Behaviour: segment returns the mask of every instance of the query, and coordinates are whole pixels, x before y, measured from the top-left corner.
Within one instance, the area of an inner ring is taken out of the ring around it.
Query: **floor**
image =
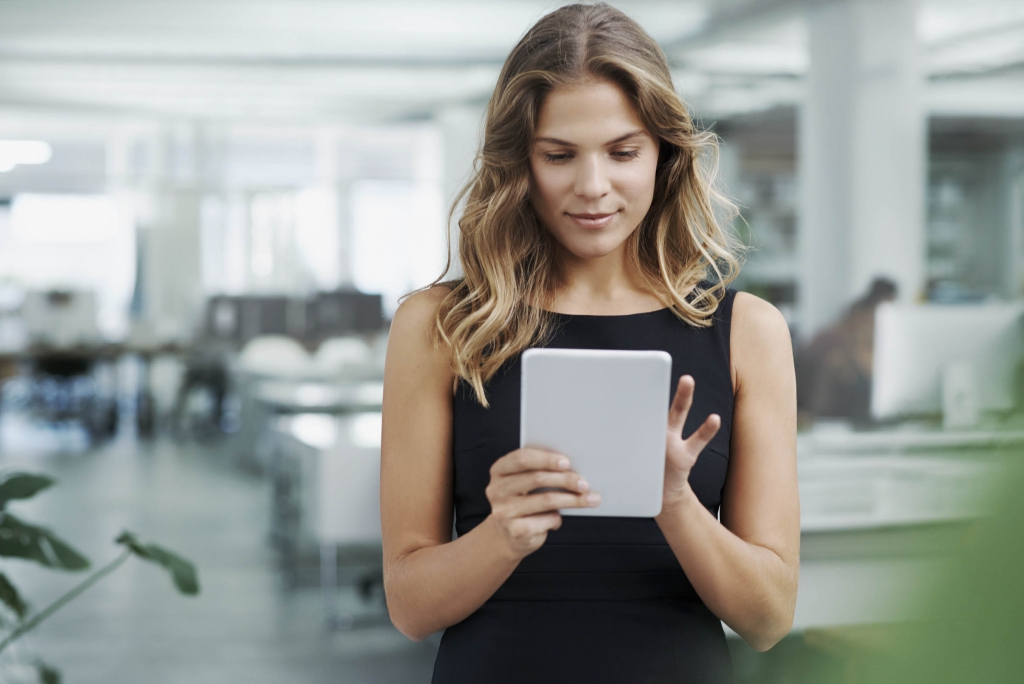
[[[387,624],[338,633],[325,630],[320,593],[316,586],[284,589],[267,538],[270,492],[264,480],[235,468],[217,448],[177,444],[164,440],[143,444],[126,435],[99,449],[82,448],[82,440],[72,433],[25,439],[32,426],[14,426],[6,415],[0,429],[0,468],[47,473],[58,483],[29,501],[11,503],[8,510],[26,521],[47,526],[91,559],[93,568],[100,567],[121,552],[113,541],[122,530],[131,530],[146,541],[156,542],[192,560],[199,570],[201,593],[196,598],[178,595],[162,568],[133,558],[53,616],[3,654],[0,681],[16,681],[38,657],[59,669],[66,684],[120,683],[195,684],[232,682],[263,683],[429,682],[436,647],[429,642],[412,643]],[[86,573],[53,572],[26,562],[5,560],[2,567],[35,609],[41,609],[84,578]],[[359,607],[355,592],[341,595],[342,606]]]

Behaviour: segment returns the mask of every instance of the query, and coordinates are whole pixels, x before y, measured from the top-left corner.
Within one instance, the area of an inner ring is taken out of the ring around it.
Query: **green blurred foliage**
[[[737,640],[730,642],[738,684],[1017,684],[1024,682],[1024,485],[1024,453],[1014,453],[1004,461],[993,494],[992,515],[973,524],[957,549],[951,549],[933,593],[924,601],[918,619],[911,623],[853,626],[811,630],[790,635],[767,653],[756,653]]]
[[[993,515],[981,523],[951,563],[938,589],[928,603],[920,625],[908,628],[892,645],[891,655],[881,660],[879,671],[867,680],[881,684],[896,683],[961,684],[978,682],[988,684],[1018,683],[1024,680],[1024,502],[1024,454],[1015,454],[1004,466]]]
[[[199,593],[199,586],[197,573],[193,564],[180,556],[164,548],[154,544],[141,544],[133,533],[125,531],[116,539],[117,543],[125,545],[138,557],[163,567],[171,574],[172,580],[179,592],[188,595],[195,595]]]
[[[169,573],[176,588],[181,594],[194,595],[199,593],[198,575],[193,564],[179,555],[155,544],[143,544],[132,532],[124,531],[115,541],[126,548],[123,554],[100,568],[48,606],[31,615],[29,605],[6,575],[0,572],[0,604],[18,619],[12,624],[0,609],[0,652],[107,575],[116,570],[124,561],[133,556],[162,567]],[[48,529],[25,522],[6,510],[9,501],[29,499],[56,482],[48,476],[21,472],[0,472],[0,558],[23,559],[53,570],[78,571],[91,567],[88,559]],[[41,684],[59,684],[62,678],[58,669],[38,659],[35,666]],[[0,669],[0,682],[4,681],[4,672]]]

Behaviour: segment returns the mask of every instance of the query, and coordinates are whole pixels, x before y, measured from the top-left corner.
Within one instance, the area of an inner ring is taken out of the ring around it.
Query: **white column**
[[[349,256],[347,208],[347,184],[342,183],[340,176],[343,170],[339,166],[339,129],[330,126],[320,128],[316,133],[314,162],[316,180],[314,209],[315,215],[306,219],[316,222],[315,240],[317,248],[326,253],[318,256],[315,270],[316,289],[333,290],[343,283],[351,283],[351,269],[349,263]]]
[[[115,204],[118,222],[117,231],[130,240],[128,248],[131,251],[123,256],[133,259],[128,269],[116,268],[130,278],[132,273],[136,270],[134,260],[137,250],[135,242],[136,234],[136,214],[134,196],[131,185],[132,165],[131,161],[133,146],[137,132],[131,126],[122,126],[115,129],[107,138],[105,158],[107,194]],[[99,326],[105,336],[122,339],[129,333],[129,311],[131,292],[126,290],[126,299],[113,300],[101,295],[98,310]]]
[[[473,162],[481,144],[485,111],[483,106],[466,106],[447,108],[439,111],[436,117],[441,130],[444,160],[443,185],[446,218],[456,195],[471,177]],[[456,211],[450,227],[453,268],[449,276],[456,277],[462,272],[458,259],[458,226],[457,222],[462,212]]]
[[[334,184],[335,190],[334,194],[339,240],[339,286],[346,287],[353,287],[353,261],[351,204],[350,202],[352,179],[348,177],[339,177]]]
[[[333,257],[336,261],[337,279],[333,284],[323,284],[325,290],[339,287],[353,287],[353,256],[350,197],[352,182],[358,171],[358,160],[348,152],[353,146],[358,149],[359,128],[329,126],[318,129],[316,139],[315,164],[318,190],[323,192],[330,224],[335,234],[335,241],[327,248],[334,251]]]
[[[155,166],[155,210],[152,224],[146,232],[143,248],[143,317],[158,341],[185,338],[192,334],[201,314],[204,295],[202,285],[200,217],[202,194],[202,178],[214,174],[214,169],[207,168],[206,149],[194,126],[177,126],[166,133],[158,146],[159,157]]]
[[[1007,200],[1004,204],[1008,215],[1006,224],[1009,230],[1003,284],[1003,295],[1009,298],[1019,298],[1024,296],[1024,143],[1016,141],[1004,155],[1003,177],[1005,178]]]
[[[898,284],[900,301],[917,301],[925,285],[926,249],[924,207],[926,180],[926,122],[922,99],[925,78],[916,38],[916,0],[842,0],[821,4],[809,10],[810,68],[799,130],[800,214],[800,330],[805,337],[833,321],[851,301],[864,293],[873,278],[886,275]]]

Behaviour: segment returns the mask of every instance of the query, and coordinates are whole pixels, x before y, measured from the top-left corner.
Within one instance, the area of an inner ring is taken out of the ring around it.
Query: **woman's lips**
[[[587,229],[599,229],[608,225],[615,216],[617,212],[603,214],[593,214],[589,213],[577,214],[566,214],[580,226]]]

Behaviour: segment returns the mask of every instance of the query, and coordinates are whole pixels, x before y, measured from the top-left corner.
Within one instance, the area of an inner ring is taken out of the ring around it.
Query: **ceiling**
[[[351,122],[423,119],[445,107],[486,102],[504,57],[528,26],[559,4],[524,0],[442,0],[426,2],[387,0],[3,0],[0,9],[0,123],[51,117],[192,121]],[[724,117],[798,103],[808,65],[806,7],[822,0],[624,0],[615,4],[636,18],[667,49],[681,91],[705,116]],[[929,76],[928,105],[933,113],[1024,117],[1024,3],[1019,0],[920,0],[918,31]]]

